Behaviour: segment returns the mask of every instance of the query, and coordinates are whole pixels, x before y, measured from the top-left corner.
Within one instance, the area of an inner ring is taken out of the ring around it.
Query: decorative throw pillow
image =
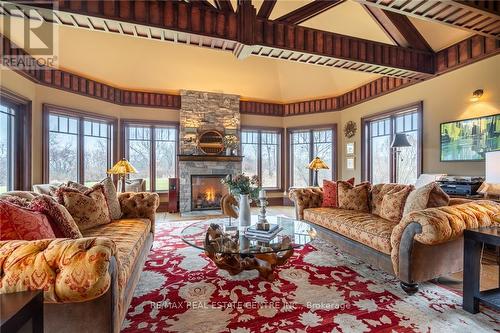
[[[47,195],[52,196],[54,195],[58,188],[64,185],[64,183],[54,182],[53,183],[47,184],[37,184],[33,185],[33,191],[38,194],[43,194]]]
[[[106,197],[108,204],[110,212],[111,219],[114,220],[120,219],[122,215],[121,208],[118,198],[117,191],[113,181],[110,177],[106,177],[106,178],[98,182],[104,186],[104,193]],[[71,188],[79,190],[80,192],[84,192],[89,190],[89,188],[85,186],[75,182],[69,181],[67,185]]]
[[[51,218],[51,225],[56,237],[72,238],[74,239],[83,237],[79,229],[72,216],[64,206],[56,202],[49,195],[42,195],[34,199],[30,204],[30,208],[45,214]]]
[[[447,206],[449,203],[449,197],[441,188],[436,182],[432,182],[413,191],[409,195],[404,208],[404,215],[414,211],[422,210],[427,208]]]
[[[347,182],[343,181],[338,181],[337,184],[338,194],[339,208],[343,209],[360,211],[363,212],[369,212],[369,194],[371,185],[367,182],[364,182],[355,186],[354,186]]]
[[[44,214],[21,207],[4,200],[0,200],[0,240],[30,240],[51,239],[56,237],[51,227],[48,219]]]
[[[338,208],[338,202],[337,183],[336,181],[324,180],[323,181],[323,196],[322,207]],[[352,185],[354,185],[355,178],[351,178],[346,181]]]
[[[75,189],[67,187],[62,187],[57,190],[56,195],[60,204],[64,206],[72,216],[81,232],[82,231],[93,227],[111,222],[109,209],[104,192],[103,185],[97,184],[90,189],[83,193]]]
[[[407,185],[403,184],[393,183],[384,183],[380,184],[376,184],[371,187],[370,196],[370,213],[380,216],[380,212],[382,205],[382,201],[385,195],[391,191],[398,191],[405,188]]]
[[[403,215],[403,211],[409,194],[414,190],[414,185],[408,185],[401,188],[394,188],[384,195],[382,202],[379,216],[387,220],[392,221],[398,223],[401,219]]]

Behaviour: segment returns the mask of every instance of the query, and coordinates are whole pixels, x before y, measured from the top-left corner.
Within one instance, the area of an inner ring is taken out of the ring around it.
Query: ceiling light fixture
[[[483,89],[478,89],[473,92],[473,96],[470,100],[471,102],[475,102],[479,101],[479,100],[482,96],[484,92]]]

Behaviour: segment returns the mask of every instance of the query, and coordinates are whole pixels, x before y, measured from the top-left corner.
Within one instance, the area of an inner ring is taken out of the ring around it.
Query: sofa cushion
[[[391,254],[391,246],[390,239],[393,228],[398,224],[372,214],[358,211],[329,208],[311,208],[304,210],[304,218],[305,220],[321,226],[338,233],[353,240],[368,246],[376,250],[387,254]]]
[[[80,230],[88,229],[100,225],[108,223],[111,221],[109,209],[102,184],[96,184],[90,189],[83,193],[75,189],[67,187],[61,187],[56,191],[56,195],[60,204],[64,205],[74,219]]]
[[[117,252],[116,256],[118,267],[118,284],[120,301],[119,307],[123,304],[125,289],[136,264],[136,262],[147,237],[150,232],[151,224],[150,220],[146,219],[135,218],[133,219],[125,219],[113,221],[110,223],[82,231],[84,237],[103,237],[111,239],[116,245]]]
[[[327,179],[323,180],[323,196],[322,207],[338,208],[338,198],[337,183],[336,181],[326,180]],[[352,185],[354,185],[355,180],[353,177],[346,181]]]
[[[432,182],[413,191],[409,194],[404,210],[404,215],[414,211],[422,210],[428,208],[447,206],[449,204],[450,198],[441,188],[436,182]]]
[[[409,194],[414,189],[414,185],[408,185],[402,188],[394,188],[385,194],[382,201],[380,212],[380,217],[397,223],[400,221],[403,215],[403,210]]]
[[[370,195],[370,213],[380,216],[380,212],[382,205],[382,201],[385,195],[389,192],[393,190],[398,191],[408,186],[403,184],[389,183],[383,183],[381,184],[372,185]]]
[[[48,218],[43,214],[14,204],[5,200],[0,200],[0,240],[29,240],[51,239],[56,237],[52,229]]]
[[[348,182],[340,181],[337,184],[338,192],[339,208],[344,209],[353,210],[363,212],[369,212],[369,201],[370,183],[366,182],[354,186]]]
[[[65,207],[53,200],[51,196],[45,195],[40,195],[32,200],[30,204],[30,208],[40,212],[50,217],[52,229],[57,237],[77,239],[83,237],[76,223],[71,215]]]
[[[121,219],[122,215],[120,204],[118,198],[117,191],[113,181],[110,177],[106,177],[98,183],[103,185],[104,193],[106,197],[109,208],[111,219],[114,220]],[[82,192],[88,191],[89,189],[88,187],[81,184],[75,182],[69,181],[67,185],[68,187],[76,189]]]
[[[64,185],[64,183],[58,182],[53,182],[49,184],[37,184],[33,185],[33,191],[38,194],[43,194],[51,196],[55,196],[54,195],[58,188]]]

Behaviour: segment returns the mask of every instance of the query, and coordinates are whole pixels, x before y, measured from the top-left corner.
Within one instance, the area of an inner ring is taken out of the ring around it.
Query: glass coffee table
[[[271,241],[264,241],[251,237],[245,236],[245,228],[241,227],[237,230],[225,231],[230,226],[238,225],[238,221],[224,217],[206,220],[192,223],[181,231],[181,237],[184,242],[203,251],[215,263],[218,268],[228,271],[230,275],[235,275],[245,270],[258,270],[260,278],[271,281],[276,277],[274,271],[277,266],[282,265],[293,255],[294,249],[299,248],[311,242],[316,236],[316,230],[308,223],[290,218],[278,216],[268,216],[267,221],[272,224],[278,224],[282,229]],[[256,214],[252,219],[252,226],[257,222]]]

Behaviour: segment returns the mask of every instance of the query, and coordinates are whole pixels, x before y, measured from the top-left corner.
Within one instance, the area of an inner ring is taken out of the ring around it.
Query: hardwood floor
[[[481,290],[496,288],[500,286],[499,281],[500,272],[499,269],[497,256],[494,250],[486,249],[483,254],[481,276]],[[434,282],[445,287],[461,292],[462,290],[462,280],[463,276],[462,272],[454,274],[436,279]],[[294,207],[286,206],[272,206],[267,209],[268,214],[273,215],[283,215],[291,217],[295,216]],[[160,224],[163,221],[175,221],[192,220],[199,219],[196,217],[183,217],[179,214],[159,213],[157,215],[157,220]],[[252,207],[252,214],[258,214],[258,208]]]

